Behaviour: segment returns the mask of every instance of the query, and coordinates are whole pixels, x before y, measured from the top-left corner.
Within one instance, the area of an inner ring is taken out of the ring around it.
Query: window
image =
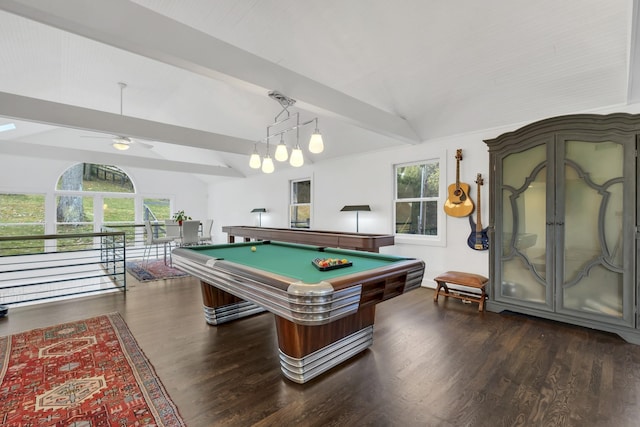
[[[56,232],[61,234],[84,233],[89,233],[93,232],[94,207],[94,200],[93,196],[70,196],[62,195],[56,197],[56,221],[57,223]]]
[[[145,198],[136,195],[134,185],[128,174],[116,166],[100,164],[78,163],[67,169],[61,176],[56,184],[56,234],[91,233],[98,230],[100,226],[115,226],[127,233],[127,242],[131,244],[136,238],[137,230],[134,224],[138,219],[155,221],[170,218],[170,198]],[[73,242],[80,249],[83,245],[90,248],[93,243],[93,238],[80,238]],[[65,243],[61,238],[58,245]]]
[[[439,236],[439,220],[440,210],[439,206],[440,188],[440,169],[438,159],[395,166],[395,196],[394,200],[395,210],[395,233],[401,235]]]
[[[143,201],[143,220],[160,221],[166,219],[171,218],[170,204],[170,200],[168,199],[145,198]]]
[[[103,223],[106,225],[110,225],[135,222],[135,202],[134,198],[126,197],[127,198],[119,197],[103,197]]]
[[[61,175],[56,187],[58,194],[56,198],[56,215],[57,227],[57,233],[92,232],[95,219],[94,205],[99,206],[94,196],[87,196],[80,194],[85,192],[106,193],[134,193],[133,185],[128,175],[116,166],[80,163],[69,168]],[[104,223],[135,222],[135,207],[134,198],[126,197],[105,198],[102,204],[102,218]]]
[[[0,235],[7,236],[41,235],[45,234],[45,194],[0,194]],[[30,241],[13,241],[0,243],[0,254],[5,255],[10,255],[18,253],[40,253],[44,251],[44,241],[40,240],[32,240]]]
[[[290,181],[290,228],[304,228],[309,229],[311,221],[311,179],[306,179],[302,180]]]
[[[75,191],[107,192],[128,193],[134,193],[133,184],[126,173],[117,167],[109,165],[83,163],[79,163],[66,170],[60,178],[57,184],[56,190]]]

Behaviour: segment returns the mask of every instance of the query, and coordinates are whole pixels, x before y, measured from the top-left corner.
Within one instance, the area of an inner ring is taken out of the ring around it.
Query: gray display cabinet
[[[490,276],[488,310],[496,312],[508,310],[616,333],[629,341],[640,345],[640,333],[636,299],[638,291],[636,268],[638,261],[638,202],[637,141],[640,134],[640,115],[617,113],[608,115],[572,115],[545,119],[487,141],[490,157]]]

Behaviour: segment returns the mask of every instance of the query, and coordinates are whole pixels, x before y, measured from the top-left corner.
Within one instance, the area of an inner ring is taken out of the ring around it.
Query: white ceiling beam
[[[52,2],[39,0],[1,0],[0,9],[78,35],[202,75],[218,79],[264,95],[271,90],[277,90],[298,101],[297,106],[317,113],[339,118],[360,127],[413,144],[421,142],[420,138],[405,119],[375,107],[285,68],[127,0],[70,0]]]
[[[255,141],[188,128],[137,118],[65,104],[17,95],[4,92],[0,92],[0,116],[11,118],[65,127],[153,141],[156,141],[229,153],[248,155],[253,151]]]
[[[244,177],[244,175],[231,168],[225,167],[174,161],[162,159],[153,159],[125,154],[115,154],[98,151],[83,150],[4,140],[0,140],[0,153],[10,155],[72,161],[100,164],[114,164],[145,169],[179,172],[193,174],[233,177]]]

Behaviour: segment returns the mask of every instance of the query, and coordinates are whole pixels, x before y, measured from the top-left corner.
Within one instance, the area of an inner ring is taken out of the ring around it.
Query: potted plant
[[[192,219],[191,217],[185,214],[184,210],[180,210],[173,214],[172,220],[177,221],[181,227],[183,221]]]

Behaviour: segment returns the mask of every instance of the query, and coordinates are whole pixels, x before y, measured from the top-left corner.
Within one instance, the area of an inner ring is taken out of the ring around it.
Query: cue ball
[[[255,246],[252,246],[251,249],[252,252],[255,252],[257,250]]]

